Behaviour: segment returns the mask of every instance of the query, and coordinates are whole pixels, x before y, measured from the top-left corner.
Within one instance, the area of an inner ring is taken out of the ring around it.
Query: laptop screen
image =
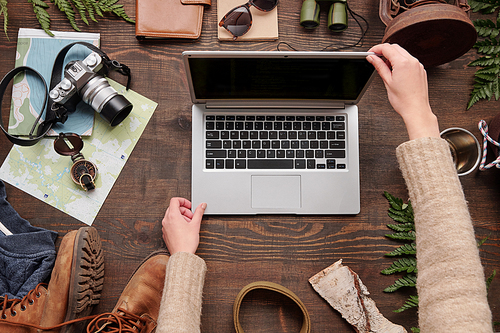
[[[251,100],[258,99],[271,100],[275,99],[298,100],[316,100],[341,101],[345,103],[355,103],[359,100],[374,72],[374,67],[365,60],[367,53],[344,53],[336,52],[332,53],[282,52],[256,52],[254,56],[251,52],[212,52],[205,54],[196,53],[191,56],[187,54],[188,71],[191,77],[191,93],[195,100],[199,101],[216,100]]]

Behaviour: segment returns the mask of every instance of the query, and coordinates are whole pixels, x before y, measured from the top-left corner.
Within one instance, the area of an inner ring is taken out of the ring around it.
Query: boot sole
[[[99,303],[103,286],[104,278],[104,256],[101,241],[97,230],[93,227],[81,227],[77,232],[74,243],[69,292],[68,299],[68,309],[66,315],[65,321],[81,318],[90,315],[94,306]],[[63,328],[60,333],[80,333],[84,331],[86,322],[80,322]]]

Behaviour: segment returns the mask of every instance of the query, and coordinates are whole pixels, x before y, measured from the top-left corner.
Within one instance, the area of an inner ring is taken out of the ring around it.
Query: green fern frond
[[[386,226],[393,230],[398,232],[402,232],[415,231],[415,227],[414,223],[405,223],[401,224],[389,224]]]
[[[468,3],[474,13],[480,11],[484,14],[489,14],[493,13],[496,9],[500,7],[500,3],[498,1],[484,0],[468,0]]]
[[[481,99],[485,99],[490,100],[494,95],[497,101],[500,97],[500,76],[498,76],[491,81],[483,79],[487,76],[481,75],[482,79],[478,74],[475,79],[476,83],[471,93],[471,97],[467,106],[467,109],[469,109],[477,102]]]
[[[80,16],[82,20],[85,24],[89,25],[89,23],[86,16],[87,10],[87,8],[85,4],[80,0],[71,0],[74,5],[74,6],[80,15]]]
[[[415,255],[416,253],[416,244],[414,243],[410,243],[412,244],[404,244],[394,250],[384,255],[392,257],[394,256],[407,255]]]
[[[388,287],[384,289],[384,292],[389,292],[387,293],[393,292],[403,287],[415,287],[417,282],[417,276],[413,274],[409,274],[395,281],[395,283]]]
[[[404,258],[394,261],[393,263],[390,267],[385,269],[381,271],[382,274],[387,275],[393,274],[398,272],[417,273],[416,260],[415,258]]]
[[[412,308],[418,307],[418,296],[416,296],[410,295],[409,297],[403,306],[397,310],[394,310],[394,312],[399,313]]]
[[[68,0],[52,0],[59,10],[65,14],[70,24],[75,31],[81,31],[78,27],[76,23],[75,14],[73,8]]]
[[[390,211],[388,212],[388,216],[392,218],[395,221],[401,223],[413,223],[413,216],[408,216],[405,211],[401,211],[401,214],[395,214]]]
[[[127,14],[125,12],[123,8],[123,5],[119,5],[117,4],[118,0],[102,0],[97,3],[99,7],[102,12],[110,12],[130,23],[135,23],[135,21],[129,18]]]
[[[409,231],[405,232],[399,232],[391,234],[386,234],[385,236],[392,239],[399,240],[407,240],[414,241],[416,238],[415,232],[413,231]]]
[[[494,270],[492,274],[487,278],[486,283],[487,290],[489,290],[489,288],[491,284],[492,281],[496,275],[496,270]]]
[[[54,35],[50,30],[50,16],[47,12],[45,8],[49,8],[47,4],[40,0],[28,0],[29,3],[32,3],[34,12],[36,17],[42,28],[49,36],[54,36]]]
[[[490,19],[482,20],[480,19],[473,22],[479,37],[490,37],[494,38],[499,35],[500,31],[498,26],[492,21]]]
[[[386,191],[384,191],[384,195],[389,202],[392,207],[393,208],[399,211],[403,209],[402,206],[403,208],[404,203],[402,199],[398,198],[397,198]]]
[[[494,64],[493,66],[489,66],[478,70],[477,69],[476,74],[491,74],[498,75],[500,72],[500,66],[496,66]]]
[[[420,329],[415,327],[411,327],[411,332],[414,333],[420,333]]]
[[[485,67],[495,65],[500,65],[500,56],[496,55],[492,56],[487,56],[481,57],[471,62],[468,66],[472,67],[474,66],[478,66]]]
[[[0,0],[0,16],[3,16],[4,23],[3,25],[5,34],[7,37],[8,38],[7,32],[8,24],[8,15],[7,0]]]

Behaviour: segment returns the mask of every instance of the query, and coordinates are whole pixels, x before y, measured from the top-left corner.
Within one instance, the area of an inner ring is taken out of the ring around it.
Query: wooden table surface
[[[390,106],[382,80],[377,76],[359,104],[361,211],[357,216],[205,216],[201,229],[201,241],[197,254],[206,261],[208,268],[204,290],[202,324],[202,332],[233,332],[232,305],[239,290],[248,283],[263,280],[279,283],[294,291],[303,301],[310,313],[313,332],[354,332],[353,328],[314,291],[307,281],[310,277],[339,259],[359,274],[383,314],[391,320],[408,328],[417,325],[416,310],[394,313],[414,290],[408,290],[391,294],[384,293],[383,289],[394,282],[395,277],[379,273],[393,262],[383,255],[397,247],[398,243],[383,236],[390,230],[385,225],[393,221],[387,216],[388,203],[383,195],[384,190],[407,201],[407,190],[396,162],[395,147],[408,139],[403,122]],[[128,65],[133,73],[132,89],[158,103],[158,107],[106,200],[93,224],[100,234],[105,252],[105,283],[101,301],[94,313],[111,310],[134,269],[148,254],[164,245],[161,235],[161,220],[171,197],[178,196],[190,198],[191,146],[191,104],[180,52],[186,50],[276,50],[279,42],[287,42],[298,50],[316,51],[331,45],[338,47],[352,44],[360,37],[360,30],[353,19],[349,17],[349,29],[340,34],[331,33],[326,26],[326,13],[322,13],[320,28],[309,32],[299,26],[300,1],[282,0],[279,6],[279,40],[274,42],[218,42],[217,37],[216,2],[204,12],[202,38],[191,42],[171,41],[138,43],[133,25],[109,16],[87,26],[79,20],[79,25],[84,31],[101,33],[102,48],[110,57]],[[499,111],[499,101],[479,102],[471,110],[466,110],[475,70],[467,65],[477,54],[472,50],[455,61],[428,70],[431,106],[439,118],[441,130],[451,127],[462,127],[472,132],[480,139],[477,123],[482,118],[489,122]],[[500,273],[500,171],[495,169],[484,172],[477,171],[460,178],[468,201],[478,241],[488,236],[480,251],[486,277],[496,269]],[[297,332],[302,322],[298,310],[283,300],[264,292],[253,294],[242,314],[244,327],[250,332]],[[85,225],[81,222],[6,183],[9,201],[21,216],[37,226],[57,231],[61,237],[69,231]],[[18,27],[39,28],[30,4],[24,0],[9,0],[9,38],[0,32],[0,75],[5,75],[14,65]],[[350,7],[368,20],[370,27],[362,46],[345,50],[364,51],[382,40],[385,27],[378,17],[379,1],[349,0]],[[494,319],[500,322],[500,278],[496,277],[491,284],[489,299]],[[51,4],[52,30],[71,31],[69,23]],[[12,146],[4,135],[0,135],[0,159],[4,160]],[[129,16],[135,17],[135,1],[120,0]],[[9,106],[9,101],[3,101],[4,108]],[[120,81],[121,76],[111,76]],[[472,14],[474,20],[480,14]]]

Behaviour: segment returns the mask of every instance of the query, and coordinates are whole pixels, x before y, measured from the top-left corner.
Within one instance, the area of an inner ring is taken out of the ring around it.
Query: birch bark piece
[[[405,328],[391,322],[380,313],[374,301],[368,296],[369,294],[367,287],[362,282],[358,275],[347,266],[342,266],[342,258],[336,262],[318,273],[309,279],[310,283],[316,291],[320,295],[335,309],[340,312],[343,318],[353,325],[356,331],[360,333],[407,333]]]

